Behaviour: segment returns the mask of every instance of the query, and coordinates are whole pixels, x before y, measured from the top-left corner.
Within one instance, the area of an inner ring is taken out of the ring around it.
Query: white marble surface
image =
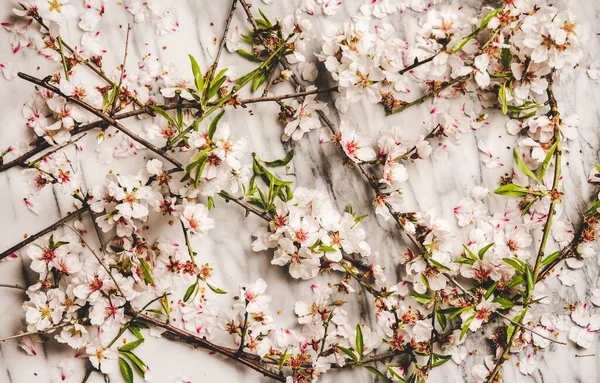
[[[261,104],[225,114],[236,135],[247,137],[251,149],[264,158],[279,158],[292,146],[296,152],[293,169],[297,185],[326,190],[341,209],[351,201],[355,210],[370,214],[365,225],[372,246],[383,254],[383,263],[391,270],[395,270],[405,243],[397,228],[373,215],[371,190],[356,170],[343,166],[339,150],[329,145],[319,145],[317,132],[295,144],[281,144],[281,126],[276,121],[277,106]],[[504,116],[491,115],[489,126],[463,136],[461,145],[451,149],[447,161],[427,160],[408,165],[410,182],[404,187],[406,210],[434,210],[454,225],[453,207],[478,184],[493,189],[502,175],[511,168],[488,169],[481,164],[476,142],[483,140],[494,147],[505,163],[510,164],[515,138],[506,133]],[[600,1],[572,0],[563,3],[576,14],[585,34],[585,55],[580,69],[556,89],[562,110],[580,114],[579,138],[571,143],[564,182],[566,211],[576,224],[580,212],[586,209],[594,192],[586,183],[591,164],[597,162],[600,143],[600,86],[588,78],[585,70],[600,58],[599,31]],[[194,244],[205,260],[213,264],[220,287],[233,293],[240,285],[261,276],[266,280],[274,300],[272,307],[284,311],[276,320],[292,324],[292,302],[310,295],[310,283],[290,279],[282,268],[271,266],[269,254],[251,252],[251,233],[260,223],[256,217],[245,218],[241,209],[230,206],[215,211],[217,227],[210,235],[194,239]],[[221,36],[222,25],[229,7],[229,1],[178,0],[170,2],[181,11],[179,32],[160,37],[155,35],[152,23],[133,24],[129,65],[134,65],[143,54],[151,53],[182,68],[188,67],[187,54],[194,54],[206,68],[217,50],[212,38]],[[170,383],[185,375],[193,382],[267,382],[259,374],[205,352],[163,339],[151,338],[140,348],[140,355],[152,369],[151,382]],[[24,185],[18,169],[0,174],[0,249],[19,242],[25,233],[33,233],[46,227],[70,210],[70,202],[49,189],[44,191],[38,216],[29,212],[22,202]],[[590,350],[579,350],[571,342],[568,346],[552,345],[536,354],[539,369],[531,376],[522,376],[512,360],[504,365],[505,382],[589,383],[600,381],[600,341],[596,340]],[[47,383],[60,381],[56,365],[72,352],[50,342],[38,356],[27,356],[14,340],[0,344],[0,383]],[[3,145],[29,137],[20,110],[34,88],[20,79],[9,81],[0,78],[0,141]],[[350,118],[371,131],[390,124],[399,124],[408,132],[424,131],[430,116],[427,104],[398,116],[386,117],[382,109],[356,104],[349,113]],[[598,267],[594,258],[577,272],[578,279],[575,287],[565,288],[552,276],[546,282],[554,298],[551,306],[540,306],[537,310],[564,312],[563,306],[577,300],[583,301],[598,281]],[[121,62],[125,31],[121,26],[131,22],[131,16],[112,0],[107,2],[107,15],[100,23],[101,39],[110,47],[104,59],[106,68],[116,67]],[[89,187],[100,181],[108,169],[137,169],[150,154],[144,151],[137,157],[102,165],[91,152],[81,155],[71,148],[66,151]],[[0,294],[0,337],[9,336],[24,328],[24,314],[20,307],[25,295],[17,290],[1,289]],[[468,357],[463,367],[448,363],[432,373],[431,382],[467,382],[472,366],[490,351],[487,343],[471,340],[467,348],[480,354]],[[43,76],[49,64],[30,49],[13,55],[3,32],[0,36],[0,62],[11,62],[17,70]],[[27,285],[32,275],[27,270],[27,261],[17,260],[0,263],[0,282]],[[321,16],[311,18],[317,30],[327,23],[339,22],[356,12],[363,0],[346,0],[340,12],[332,19]],[[419,15],[408,12],[388,18],[403,37],[409,37]],[[274,0],[272,6],[261,5],[273,17],[292,13],[299,0]],[[322,381],[336,382],[346,378],[365,383],[375,378],[365,371],[328,374]],[[366,323],[369,319],[368,308],[358,295],[350,304],[354,313],[364,313]],[[97,373],[88,382],[122,382],[118,371],[104,379]],[[248,65],[226,52],[221,65]],[[78,40],[79,29],[74,25],[63,34],[66,41]],[[77,371],[67,382],[79,382],[84,373],[83,361],[77,361]],[[240,8],[233,19],[233,26],[249,27]],[[11,8],[9,0],[0,3],[0,20],[6,20]],[[504,206],[499,197],[487,199],[492,212]],[[89,135],[83,144],[93,148],[94,138]],[[464,0],[466,6],[478,7],[479,1]],[[276,93],[289,91],[283,86],[277,86]],[[174,236],[181,235],[166,225],[159,229],[172,230]],[[597,354],[591,357],[576,358],[582,354]]]

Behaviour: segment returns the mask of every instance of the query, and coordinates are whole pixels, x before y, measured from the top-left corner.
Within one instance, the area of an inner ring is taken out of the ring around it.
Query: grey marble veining
[[[340,210],[351,201],[355,210],[371,215],[364,221],[370,244],[382,254],[382,263],[387,267],[389,279],[400,272],[398,255],[404,250],[405,239],[392,224],[375,217],[371,202],[372,191],[357,170],[344,166],[340,150],[329,144],[320,144],[317,131],[297,143],[281,143],[282,129],[276,120],[277,106],[260,104],[225,114],[235,136],[247,138],[250,148],[262,158],[279,158],[292,147],[296,153],[291,172],[297,185],[326,190]],[[505,117],[497,113],[490,115],[489,125],[462,137],[460,146],[450,148],[447,160],[428,159],[408,165],[409,181],[403,188],[406,210],[433,211],[450,222],[458,235],[466,235],[455,223],[452,208],[478,184],[493,189],[510,166],[490,170],[481,164],[477,142],[485,140],[507,165],[512,163],[512,149],[517,139],[506,132]],[[585,210],[596,193],[586,182],[592,164],[599,162],[600,132],[600,86],[586,75],[587,68],[600,60],[599,22],[600,1],[572,0],[561,3],[576,14],[584,34],[585,55],[580,67],[556,89],[562,112],[581,116],[578,139],[570,142],[563,184],[566,195],[564,206],[567,216],[577,223],[580,212]],[[192,240],[204,261],[213,264],[219,286],[234,295],[240,285],[259,277],[266,279],[273,297],[272,310],[283,310],[275,319],[283,325],[291,325],[294,320],[292,309],[294,300],[311,299],[310,282],[291,280],[284,269],[270,265],[271,254],[251,251],[251,233],[262,224],[256,217],[245,217],[241,210],[217,200],[219,207],[215,212],[216,230]],[[188,68],[188,54],[193,54],[206,69],[217,51],[212,38],[220,38],[229,1],[180,0],[171,2],[179,10],[181,27],[177,33],[157,37],[151,23],[133,24],[129,63],[132,67],[145,54],[152,54],[181,68]],[[193,382],[267,382],[259,374],[203,351],[163,339],[150,337],[140,350],[140,355],[151,368],[151,382],[170,383],[185,375]],[[25,185],[18,169],[0,174],[0,249],[20,241],[24,233],[34,233],[54,222],[72,209],[69,200],[48,189],[43,192],[37,216],[26,210],[22,200]],[[590,349],[582,351],[570,342],[568,346],[552,345],[535,354],[539,367],[532,376],[524,376],[516,369],[514,358],[504,365],[505,382],[588,383],[600,381],[600,340],[598,336]],[[74,353],[51,343],[36,356],[27,356],[14,340],[0,344],[0,383],[60,383],[57,363]],[[21,107],[30,97],[34,87],[18,79],[10,81],[0,79],[1,146],[30,137],[21,114]],[[386,117],[383,110],[366,105],[354,105],[346,116],[373,134],[382,126],[399,125],[412,134],[423,133],[432,119],[429,114],[430,102],[403,114]],[[598,286],[598,266],[595,259],[589,259],[584,268],[576,270],[578,282],[572,287],[565,287],[554,277],[547,278],[547,288],[553,298],[552,303],[535,309],[565,314],[564,305],[589,300],[590,290]],[[106,14],[100,23],[101,38],[109,50],[104,59],[106,68],[115,68],[122,59],[126,23],[131,22],[131,15],[114,1],[108,1]],[[154,157],[146,150],[137,157],[102,165],[91,151],[80,153],[69,147],[66,152],[88,187],[100,182],[109,169],[125,171],[141,167],[145,159]],[[430,382],[469,382],[472,365],[482,362],[483,355],[490,353],[490,346],[473,335],[467,344],[468,351],[478,351],[459,367],[451,362],[433,371]],[[23,312],[20,307],[25,295],[17,290],[0,290],[0,337],[9,336],[24,328]],[[0,62],[11,62],[16,70],[43,76],[51,66],[33,51],[27,49],[13,56],[4,34],[0,38]],[[27,271],[27,261],[17,260],[0,263],[0,282],[28,285],[33,275]],[[335,17],[314,16],[311,20],[316,31],[354,15],[363,0],[347,0]],[[401,37],[408,39],[417,26],[418,14],[408,11],[401,15],[391,16],[384,21],[393,24]],[[275,0],[268,6],[253,0],[273,18],[292,13],[299,4],[298,0]],[[351,379],[357,382],[370,382],[375,378],[364,370],[327,374],[321,381],[335,382]],[[364,322],[371,320],[363,297],[354,295],[347,309],[353,313],[365,312]],[[251,65],[225,52],[221,66],[236,65],[242,71]],[[248,28],[243,11],[237,10],[231,27]],[[83,360],[78,360],[75,374],[67,382],[79,382],[85,373]],[[75,21],[64,34],[65,41],[77,40],[79,32]],[[502,209],[504,202],[498,196],[486,199],[492,212]],[[8,0],[0,3],[0,20],[7,19],[12,6]],[[156,228],[180,240],[181,233],[166,224]],[[94,148],[94,138],[92,133],[82,142],[86,148]],[[283,93],[292,89],[284,85],[273,88],[275,93]],[[122,382],[120,375],[116,370],[107,381]],[[465,6],[480,7],[480,1],[463,1]],[[104,381],[97,373],[88,382],[95,383]],[[576,354],[596,354],[590,357],[578,358]],[[340,121],[332,106],[333,121]]]

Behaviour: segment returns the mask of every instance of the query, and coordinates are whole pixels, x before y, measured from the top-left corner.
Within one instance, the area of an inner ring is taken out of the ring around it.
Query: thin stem
[[[225,347],[219,346],[206,340],[206,339],[196,336],[188,332],[172,326],[167,323],[157,320],[147,315],[139,314],[137,317],[142,320],[155,326],[167,330],[170,336],[193,346],[202,348],[220,354],[240,363],[276,381],[285,382],[286,378],[282,375],[271,371],[261,366],[254,361],[244,358],[245,354],[240,355],[236,355],[236,351]]]
[[[57,39],[59,47],[59,53],[61,57],[66,81],[70,81],[69,75],[69,71],[67,65],[66,59],[63,51],[63,47],[62,38],[59,36],[57,36]]]
[[[72,324],[71,322],[67,322],[65,323],[59,324],[42,331],[35,331],[18,334],[0,339],[0,342],[4,342],[10,340],[19,339],[27,336],[45,334],[66,326]]]
[[[119,286],[109,267],[106,266],[98,254],[94,250],[85,240],[82,234],[77,230],[69,225],[65,224],[65,226],[78,236],[82,242],[90,251],[96,259],[105,270],[113,281],[115,285],[122,297],[125,297],[125,295]]]
[[[39,232],[33,235],[29,236],[24,240],[0,254],[0,260],[5,258],[23,247],[49,233],[55,230],[62,225],[67,222],[79,216],[90,208],[85,205],[74,212],[68,214],[63,218]]]
[[[402,112],[407,109],[413,106],[421,104],[427,100],[431,98],[437,97],[441,92],[451,87],[460,82],[467,80],[471,76],[470,75],[466,75],[458,77],[445,83],[435,90],[426,94],[415,100],[411,102],[403,104],[397,108],[393,109],[391,112],[387,113],[388,115]]]
[[[119,99],[119,96],[125,73],[128,54],[129,43],[131,28],[131,24],[128,24],[127,28],[125,44],[124,57],[122,62],[119,81],[118,85],[114,89],[114,99],[112,103],[110,112],[110,116],[113,117],[115,113],[117,103]]]
[[[536,259],[533,271],[534,281],[537,281],[540,275],[541,261],[544,255],[551,227],[554,214],[556,201],[558,201],[560,195],[558,189],[561,171],[561,148],[557,147],[555,153],[555,165],[552,189],[550,195],[551,201],[548,212],[547,219],[544,225],[542,238]],[[551,108],[549,115],[553,117],[555,126],[554,129],[554,140],[560,142],[560,116],[552,87],[553,79],[553,71],[548,77],[548,86],[547,90],[548,100]],[[514,331],[508,340],[506,346],[487,379],[486,383],[494,382],[501,369],[504,362],[507,358],[513,342],[517,335],[517,331]],[[518,322],[522,324],[526,313],[529,307],[528,299],[530,299],[533,288],[530,288],[523,314]]]
[[[210,83],[214,77],[221,55],[226,43],[227,36],[230,26],[237,4],[237,0],[232,0],[232,5],[230,11],[226,20],[224,30],[215,59],[211,67],[210,71],[208,75],[208,82]]]
[[[95,115],[124,133],[131,138],[157,154],[161,156],[175,165],[180,168],[183,168],[183,164],[179,161],[165,153],[164,150],[143,139],[121,124],[114,118],[105,114],[101,111],[78,99],[64,94],[56,87],[50,84],[46,81],[42,80],[21,72],[17,75],[21,78],[51,91],[71,102],[83,108],[89,112]]]
[[[5,288],[15,289],[20,290],[26,291],[27,289],[23,287],[18,285],[4,284],[0,284],[0,287]]]

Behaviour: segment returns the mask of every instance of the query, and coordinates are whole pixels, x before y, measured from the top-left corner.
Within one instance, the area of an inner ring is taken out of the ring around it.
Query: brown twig
[[[232,4],[227,18],[225,24],[224,30],[215,59],[211,67],[210,71],[208,75],[208,82],[210,83],[213,79],[217,69],[221,54],[226,44],[227,35],[229,30],[230,26],[237,4],[237,0],[232,0]]]
[[[18,76],[23,79],[53,92],[71,102],[81,107],[91,113],[95,115],[124,133],[131,138],[167,160],[178,167],[183,169],[183,165],[181,162],[169,155],[162,149],[142,138],[118,122],[115,118],[105,114],[101,111],[78,99],[64,94],[56,87],[45,81],[21,72],[19,71]]]
[[[285,382],[286,378],[280,373],[276,373],[269,370],[255,362],[256,361],[249,360],[243,357],[244,354],[237,355],[236,351],[228,348],[217,345],[202,338],[158,320],[144,314],[138,314],[137,318],[155,326],[167,330],[170,336],[175,337],[194,347],[198,347],[217,353],[242,364],[276,381]],[[126,314],[130,315],[133,313],[129,312]]]
[[[79,216],[90,208],[86,204],[84,206],[73,212],[68,214],[63,218],[39,232],[33,235],[29,236],[24,240],[0,254],[0,259],[3,259],[12,254],[16,251],[27,245],[32,242],[55,230],[62,225],[70,220]]]

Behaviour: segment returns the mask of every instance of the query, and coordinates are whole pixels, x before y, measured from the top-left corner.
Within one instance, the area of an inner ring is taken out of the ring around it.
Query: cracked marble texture
[[[370,215],[364,222],[370,244],[382,254],[381,260],[391,279],[400,277],[399,256],[408,242],[395,226],[374,215],[372,190],[357,170],[344,165],[340,150],[329,144],[319,144],[319,135],[316,131],[296,143],[282,143],[276,105],[259,104],[228,113],[224,117],[231,126],[235,137],[246,137],[251,151],[266,159],[280,158],[291,149],[296,150],[290,174],[298,185],[326,191],[341,211],[350,201],[355,211]],[[494,190],[500,176],[509,173],[516,139],[505,131],[506,116],[491,111],[489,125],[471,133],[462,135],[460,145],[451,147],[445,160],[428,159],[407,165],[410,180],[404,186],[404,209],[411,211],[432,211],[449,222],[458,235],[466,238],[466,231],[457,227],[453,212],[456,203],[478,185]],[[580,67],[555,87],[560,108],[566,114],[578,113],[581,118],[578,139],[569,142],[563,181],[565,214],[577,225],[581,211],[586,211],[597,192],[585,182],[593,163],[597,163],[600,144],[600,86],[590,79],[585,71],[600,59],[600,1],[566,0],[557,5],[570,9],[575,14],[585,36],[585,52]],[[217,200],[219,207],[212,213],[217,227],[207,235],[193,238],[193,244],[204,260],[214,267],[219,287],[235,295],[240,285],[261,277],[267,281],[273,299],[272,310],[283,310],[274,320],[284,324],[293,324],[293,302],[311,297],[309,281],[291,280],[285,269],[270,265],[271,253],[253,253],[251,233],[263,223],[256,217],[246,217],[241,209]],[[212,39],[220,38],[229,7],[227,0],[178,0],[169,2],[179,10],[179,31],[165,36],[156,36],[152,22],[133,24],[129,63],[133,67],[143,55],[151,54],[184,70],[189,67],[188,54],[194,55],[204,69],[211,64],[217,49]],[[151,382],[170,383],[184,375],[193,382],[269,382],[259,374],[209,353],[164,339],[149,337],[138,353],[151,368]],[[25,233],[35,233],[56,221],[72,208],[69,200],[48,188],[41,194],[39,216],[29,212],[23,202],[24,183],[18,169],[0,174],[0,250],[19,242]],[[504,364],[505,382],[552,383],[600,382],[600,340],[597,335],[589,350],[578,349],[571,341],[568,346],[554,344],[534,355],[538,368],[531,376],[523,376],[515,365],[516,357]],[[27,356],[14,341],[0,343],[0,383],[56,383],[61,381],[56,364],[73,353],[51,342],[36,356]],[[0,142],[2,146],[29,137],[20,109],[33,92],[33,86],[19,79],[8,81],[0,78]],[[382,109],[363,104],[353,105],[346,116],[373,134],[383,126],[400,125],[408,135],[423,133],[429,125],[431,103],[427,102],[402,114],[386,117]],[[543,311],[566,315],[564,306],[575,301],[589,302],[590,291],[598,285],[598,266],[595,259],[588,259],[584,268],[576,270],[577,280],[574,287],[564,287],[553,274],[544,283],[553,303],[536,307],[534,317]],[[137,157],[102,164],[91,150],[81,153],[70,147],[65,152],[88,187],[101,182],[109,169],[136,171],[147,159],[155,157],[148,151],[141,151]],[[100,22],[101,39],[109,49],[103,60],[107,68],[115,68],[122,60],[126,24],[132,21],[131,15],[113,0],[108,0],[106,15]],[[450,362],[432,372],[430,382],[470,382],[470,369],[492,351],[482,336],[470,336],[466,347],[472,353],[460,367]],[[17,290],[1,289],[0,297],[0,337],[9,336],[24,328],[24,314],[20,307],[26,295]],[[31,49],[13,55],[4,32],[0,37],[0,62],[10,62],[15,69],[43,77],[51,66]],[[0,283],[30,285],[33,277],[24,258],[0,263]],[[336,25],[357,12],[364,0],[347,0],[334,17],[312,16],[313,28],[317,31]],[[386,18],[385,22],[392,23],[401,37],[408,39],[416,29],[420,14],[407,11]],[[274,0],[271,5],[259,4],[271,18],[293,13],[299,4],[299,0]],[[483,139],[507,166],[489,170],[481,162],[477,144]],[[325,374],[322,382],[339,382],[352,379],[357,382],[376,381],[367,371],[357,371]],[[362,313],[364,322],[374,321],[363,295],[352,295],[347,310],[353,313]],[[220,67],[236,66],[241,73],[252,65],[224,51]],[[78,41],[80,31],[73,21],[63,33],[64,41]],[[94,373],[88,382],[123,382],[117,370],[105,379]],[[231,24],[244,30],[249,27],[242,10],[238,8]],[[485,200],[491,212],[503,210],[504,200],[494,196]],[[78,359],[75,373],[66,382],[80,382],[85,372],[84,363]],[[0,20],[6,19],[11,11],[11,1],[0,1]],[[182,235],[175,228],[164,224],[155,228],[163,234],[169,232],[175,238]],[[481,1],[463,0],[463,6],[480,9]],[[84,147],[94,148],[93,132],[83,139]],[[319,85],[328,86],[324,68],[320,68]],[[293,89],[281,84],[273,92],[281,95]],[[331,106],[332,119],[338,123],[339,117]]]

